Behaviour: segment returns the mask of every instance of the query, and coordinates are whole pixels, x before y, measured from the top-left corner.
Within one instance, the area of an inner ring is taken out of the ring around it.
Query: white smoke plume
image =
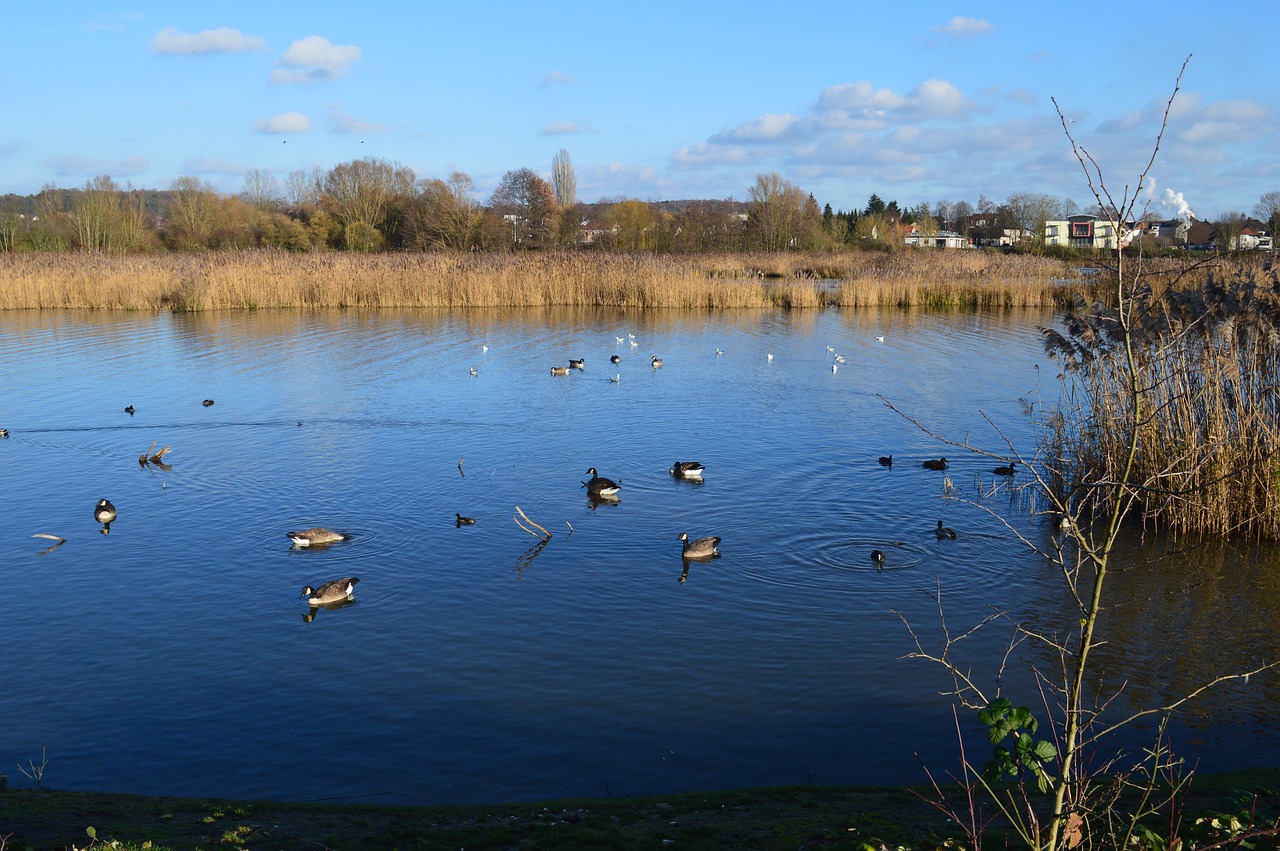
[[[1193,211],[1181,192],[1174,193],[1170,188],[1165,188],[1162,198],[1164,204],[1173,209],[1176,217],[1183,221],[1189,221],[1195,216]]]

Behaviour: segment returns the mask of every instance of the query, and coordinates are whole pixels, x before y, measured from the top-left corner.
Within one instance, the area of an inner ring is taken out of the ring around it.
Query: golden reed
[[[1074,286],[1061,283],[1072,274],[1064,262],[1043,258],[979,252],[858,252],[835,255],[726,254],[682,256],[582,252],[510,254],[393,253],[389,254],[307,253],[227,251],[133,255],[21,253],[0,255],[0,309],[176,310],[185,311],[273,308],[449,308],[551,306],[710,309],[783,307],[793,309],[830,306],[1027,307],[1062,305]]]

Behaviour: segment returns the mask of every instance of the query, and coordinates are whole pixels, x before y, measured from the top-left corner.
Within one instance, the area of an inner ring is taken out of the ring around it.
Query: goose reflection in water
[[[319,611],[323,610],[328,611],[334,611],[357,604],[355,599],[344,599],[336,602],[310,605],[308,611],[301,616],[305,623],[310,623],[314,621]]]
[[[620,503],[620,497],[615,493],[606,494],[604,493],[588,492],[588,508],[593,511],[602,505],[606,506],[617,507]]]

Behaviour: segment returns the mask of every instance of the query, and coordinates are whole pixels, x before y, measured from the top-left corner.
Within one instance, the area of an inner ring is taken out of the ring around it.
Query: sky
[[[1269,16],[1243,6],[1215,12],[1200,4],[877,3],[744,0],[629,4],[496,2],[376,4],[313,2],[23,2],[8,0],[0,34],[0,193],[33,194],[48,184],[78,188],[100,174],[136,188],[165,189],[179,176],[194,176],[225,193],[239,192],[250,169],[286,175],[369,157],[409,166],[422,179],[467,172],[484,202],[506,171],[528,167],[550,179],[552,157],[564,148],[574,165],[579,201],[747,198],[757,175],[776,173],[836,210],[862,209],[872,192],[905,208],[938,201],[1001,202],[1016,193],[1046,193],[1087,207],[1095,201],[1067,133],[1100,165],[1107,188],[1119,198],[1138,185],[1184,62],[1190,56],[1139,205],[1154,215],[1212,217],[1253,208],[1263,193],[1280,190],[1280,89],[1272,60],[1277,30]]]

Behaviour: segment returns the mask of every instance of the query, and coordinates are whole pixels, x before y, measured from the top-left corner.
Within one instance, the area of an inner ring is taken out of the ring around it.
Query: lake
[[[1001,461],[944,445],[924,430],[1010,457],[1005,440],[1031,458],[1039,438],[1028,412],[1059,399],[1057,367],[1042,355],[1037,327],[1055,322],[1049,313],[932,313],[889,310],[701,313],[543,310],[479,312],[256,312],[204,315],[9,312],[0,321],[0,457],[5,505],[0,517],[1,768],[15,785],[30,783],[15,767],[48,754],[44,782],[57,788],[181,795],[440,803],[642,794],[774,784],[915,782],[954,763],[958,749],[942,671],[915,659],[904,617],[934,649],[941,636],[935,594],[940,588],[948,626],[959,633],[997,609],[1038,628],[1063,635],[1075,620],[1058,575],[1004,526],[1048,546],[1054,529],[1029,492],[990,474]],[[1249,667],[1280,652],[1280,572],[1275,547],[1219,543],[1190,547],[1135,533],[1110,590],[1098,671],[1125,691],[1116,708],[1162,702],[1225,668]],[[1274,673],[1218,689],[1177,717],[1174,748],[1216,769],[1280,763],[1279,686]],[[994,624],[961,646],[990,692],[1009,629]],[[1024,644],[1003,676],[1005,694],[1038,710],[1042,702],[1029,666],[1052,662]],[[303,586],[358,575],[354,603],[312,612],[299,596]],[[679,533],[722,537],[719,558],[684,564]],[[293,548],[285,532],[322,525],[351,536],[329,547]],[[583,487],[589,467],[622,484],[616,501],[592,501]],[[674,460],[703,461],[701,483],[669,476]],[[545,545],[515,524],[516,506],[553,535]],[[91,515],[100,497],[119,510],[106,535]],[[1148,723],[1120,743],[1139,750],[1153,732]],[[550,375],[571,358],[585,358],[585,369]],[[946,455],[947,471],[924,470],[922,460]],[[935,539],[938,520],[957,531],[957,540]],[[163,467],[138,461],[166,446]]]

